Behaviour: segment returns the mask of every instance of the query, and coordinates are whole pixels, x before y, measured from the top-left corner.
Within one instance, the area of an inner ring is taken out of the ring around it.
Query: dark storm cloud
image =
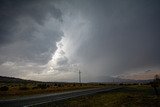
[[[0,31],[1,35],[0,38],[1,42],[0,43],[4,43],[12,39],[10,36],[11,36],[13,32],[15,32],[16,28],[15,28],[19,22],[18,21],[19,18],[22,17],[28,17],[32,19],[36,22],[41,25],[43,25],[48,15],[50,15],[57,19],[61,21],[62,20],[61,16],[61,12],[60,10],[55,8],[53,4],[50,4],[51,1],[46,2],[44,1],[38,0],[40,1],[35,0],[31,1],[21,0],[1,0],[0,3]],[[30,35],[35,29],[34,30],[32,26],[31,27],[30,29],[26,29],[28,33],[26,34],[24,38],[31,38],[31,36],[27,36],[27,34]]]
[[[64,0],[60,1],[46,0],[0,0],[0,68],[4,72],[0,71],[5,75],[9,75],[12,71],[15,77],[17,73],[20,73],[19,77],[25,73],[25,75],[29,74],[29,76],[35,73],[43,73],[49,76],[45,78],[51,77],[55,72],[58,80],[65,78],[62,74],[67,74],[66,71],[70,71],[74,68],[76,73],[78,68],[81,70],[83,75],[84,81],[109,81],[106,79],[112,79],[111,76],[115,77],[118,75],[127,73],[134,74],[136,70],[145,70],[149,68],[151,73],[153,68],[160,68],[160,19],[160,0],[92,0]],[[74,78],[72,72],[65,76],[67,78]],[[39,75],[37,77],[39,78],[44,77]],[[75,67],[72,65],[78,65]]]
[[[83,44],[79,50],[77,54],[83,57],[87,63],[96,63],[93,67],[97,68],[96,64],[99,65],[99,70],[96,72],[103,72],[109,75],[111,74],[115,75],[138,68],[150,67],[159,66],[160,62],[160,50],[159,48],[160,44],[159,40],[160,40],[160,1],[143,0],[139,1],[137,0],[131,1],[133,0],[111,1],[100,1],[102,2],[96,1],[90,1],[92,2],[85,7],[83,11],[85,16],[92,21],[93,26],[92,27],[92,32],[90,40]],[[83,4],[85,3],[80,3]]]
[[[0,0],[0,52],[1,60],[10,60],[21,59],[30,60],[36,62],[41,62],[45,63],[50,59],[52,52],[54,52],[56,48],[56,42],[57,40],[58,42],[63,34],[60,30],[56,24],[57,23],[61,23],[62,21],[62,14],[60,10],[53,5],[57,2],[56,1],[46,0],[47,1],[41,0]],[[55,19],[55,24],[54,26],[50,25],[46,25],[46,21],[50,19],[51,18]],[[46,29],[44,28],[48,26],[50,27],[54,27],[52,28]]]

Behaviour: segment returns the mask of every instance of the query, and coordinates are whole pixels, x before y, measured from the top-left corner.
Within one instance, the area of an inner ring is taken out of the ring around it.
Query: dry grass
[[[124,87],[123,89],[120,89],[109,92],[97,94],[96,95],[84,96],[76,98],[65,100],[67,101],[56,102],[45,105],[45,107],[160,107],[160,97],[158,97],[156,96],[152,87],[148,86],[132,86],[128,87]],[[159,91],[160,93],[160,88]]]
[[[87,83],[83,84],[75,83],[58,83],[54,84],[56,83],[50,84],[52,83],[46,84],[48,87],[46,87],[43,89],[42,89],[38,87],[37,88],[38,84],[30,84],[32,83],[26,84],[15,84],[17,83],[11,84],[11,83],[9,84],[1,84],[1,86],[3,85],[4,87],[4,85],[9,87],[9,90],[7,91],[0,91],[0,99],[4,99],[13,98],[21,96],[26,96],[35,94],[39,94],[54,93],[67,91],[74,90],[85,89],[90,88],[105,87],[110,85],[102,84],[104,85],[98,84],[91,84]],[[25,90],[24,88],[25,86]]]

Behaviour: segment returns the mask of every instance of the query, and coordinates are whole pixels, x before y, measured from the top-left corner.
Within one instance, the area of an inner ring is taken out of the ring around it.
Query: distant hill
[[[40,81],[27,80],[22,79],[18,78],[11,77],[1,76],[0,77],[0,83],[29,83],[38,82]]]
[[[41,81],[29,80],[22,79],[13,77],[1,76],[0,77],[0,83],[69,83],[67,82],[45,82]],[[75,83],[74,81],[73,83]]]
[[[34,82],[39,83],[53,83],[51,82],[44,82],[40,81],[28,80],[18,78],[12,77],[0,76],[0,83],[36,83]],[[153,79],[145,80],[139,80],[125,79],[120,78],[106,77],[108,78],[104,78],[106,79],[102,82],[107,83],[104,81],[108,81],[110,83],[114,83],[112,82],[117,83],[148,83],[152,81],[153,81]],[[56,83],[68,83],[66,82],[53,82]],[[100,83],[103,81],[97,81],[97,84],[99,82]]]
[[[128,79],[114,78],[114,82],[123,83],[148,83],[152,81],[153,81],[153,79],[143,80],[136,80]]]
[[[152,79],[140,80],[126,79],[116,77],[104,76],[99,77],[101,78],[100,81],[96,81],[94,82],[98,82],[102,83],[100,82],[107,83],[105,82],[110,83],[148,83],[154,80]]]

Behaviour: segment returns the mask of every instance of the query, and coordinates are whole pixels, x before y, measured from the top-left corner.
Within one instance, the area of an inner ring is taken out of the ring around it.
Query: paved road
[[[115,89],[119,89],[117,88],[97,88],[95,89],[89,89],[74,91],[65,92],[59,93],[49,94],[41,95],[37,95],[29,97],[23,97],[15,99],[7,100],[0,100],[0,107],[27,107],[35,105],[40,105],[46,103],[62,100],[69,99],[67,98],[72,98],[80,96],[93,94],[97,93],[110,91]]]

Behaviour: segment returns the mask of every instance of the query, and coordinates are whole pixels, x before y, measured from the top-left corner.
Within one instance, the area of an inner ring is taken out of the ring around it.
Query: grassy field
[[[95,94],[97,95],[84,96],[76,98],[69,99],[65,101],[62,101],[51,103],[44,106],[48,107],[160,107],[160,97],[157,97],[153,89],[150,85],[146,86],[148,85],[139,86],[137,85],[135,86],[128,86],[121,89],[118,89],[110,92]],[[160,94],[160,89],[158,89],[158,90]]]
[[[22,96],[26,96],[35,94],[39,94],[54,93],[68,91],[73,90],[86,89],[90,88],[105,87],[111,87],[112,85],[105,84],[93,83],[81,83],[83,84],[77,83],[38,83],[34,82],[36,83],[0,83],[0,99],[5,99],[14,98]]]
[[[45,82],[29,80],[22,79],[18,78],[10,77],[0,76],[0,100],[2,99],[6,99],[15,98],[23,96],[28,96],[37,94],[41,94],[54,93],[68,91],[74,90],[87,89],[91,88],[106,87],[114,87],[117,85],[110,83],[77,83],[57,82]]]

